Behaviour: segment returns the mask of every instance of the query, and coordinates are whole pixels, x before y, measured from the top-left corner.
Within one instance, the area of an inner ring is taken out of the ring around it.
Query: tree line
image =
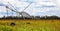
[[[19,17],[15,16],[15,17],[10,16],[6,17],[5,16],[1,18],[0,19],[60,19],[60,17],[56,16],[43,16],[39,17],[41,16],[37,16],[25,17]]]

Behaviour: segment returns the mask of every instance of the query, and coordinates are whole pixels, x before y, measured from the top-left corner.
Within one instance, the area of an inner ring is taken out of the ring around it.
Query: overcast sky
[[[8,5],[10,5],[6,2],[10,2],[14,7],[17,11],[21,11],[28,5],[32,2],[32,4],[25,10],[23,10],[31,15],[38,15],[42,16],[46,15],[50,16],[51,15],[55,15],[60,16],[60,3],[59,5],[60,1],[60,0],[0,0],[0,16],[1,14],[0,18],[1,17],[4,15],[6,15],[6,8],[3,6]],[[9,15],[13,14],[11,13],[13,12],[9,11]],[[16,15],[15,11],[14,13],[13,11],[14,15]],[[4,8],[4,9],[3,10],[3,8]]]

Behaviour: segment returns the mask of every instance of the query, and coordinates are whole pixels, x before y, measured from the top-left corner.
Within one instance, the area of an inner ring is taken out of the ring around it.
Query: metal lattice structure
[[[8,2],[10,6],[11,6],[15,9],[12,9],[8,6],[6,6],[6,8],[11,10],[12,11],[18,13],[21,17],[25,18],[24,17],[30,18],[28,17],[31,17],[29,14],[24,11],[25,10],[31,5],[32,1],[27,7],[24,8],[26,9],[24,9],[20,12],[18,11]],[[7,14],[8,16],[8,13]]]

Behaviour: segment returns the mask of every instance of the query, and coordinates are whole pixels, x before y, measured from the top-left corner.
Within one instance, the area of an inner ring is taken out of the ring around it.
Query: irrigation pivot
[[[31,17],[28,13],[23,10],[26,10],[32,3],[32,2],[24,8],[21,12],[17,11],[14,7],[15,6],[11,6],[13,5],[8,2],[10,6],[14,8],[14,9],[12,9],[8,6],[5,7],[9,9],[10,9],[10,10],[19,14],[20,15],[22,16],[20,17],[26,18],[24,17],[29,18]]]

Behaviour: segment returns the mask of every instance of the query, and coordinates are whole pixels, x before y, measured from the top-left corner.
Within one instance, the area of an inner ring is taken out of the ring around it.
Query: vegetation
[[[60,19],[60,17],[56,16],[45,16],[39,17],[41,16],[37,16],[25,17],[21,17],[13,16],[15,17],[9,16],[5,17],[5,16],[1,18],[0,19]]]
[[[60,20],[0,20],[0,31],[60,31]],[[13,26],[10,25],[11,23],[15,23],[15,25]]]

